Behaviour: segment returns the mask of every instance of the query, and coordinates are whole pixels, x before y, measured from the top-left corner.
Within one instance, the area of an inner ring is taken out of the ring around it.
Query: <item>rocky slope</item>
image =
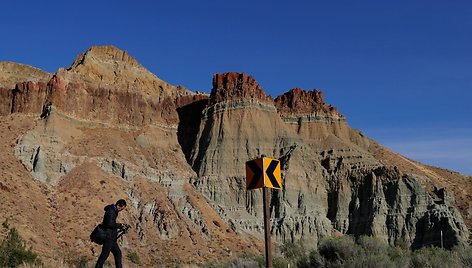
[[[277,243],[302,240],[314,246],[320,238],[339,233],[376,235],[392,244],[407,243],[413,248],[429,245],[439,245],[439,232],[444,233],[444,245],[448,247],[467,242],[472,224],[471,177],[423,165],[394,153],[348,126],[345,118],[332,106],[324,102],[322,92],[294,89],[273,100],[252,77],[242,73],[227,73],[214,75],[211,95],[197,94],[183,88],[170,85],[147,70],[125,52],[113,47],[93,47],[77,57],[69,68],[50,74],[31,67],[9,63],[0,63],[0,124],[3,153],[1,157],[0,190],[5,201],[0,204],[0,221],[9,220],[49,264],[80,256],[96,258],[98,247],[87,242],[88,234],[101,219],[103,206],[123,197],[130,201],[130,209],[119,217],[134,227],[121,243],[125,252],[137,251],[146,265],[174,262],[203,262],[217,258],[231,258],[240,254],[262,250],[262,200],[260,190],[245,191],[245,162],[263,154],[281,159],[284,191],[273,191],[270,198],[272,235]]]

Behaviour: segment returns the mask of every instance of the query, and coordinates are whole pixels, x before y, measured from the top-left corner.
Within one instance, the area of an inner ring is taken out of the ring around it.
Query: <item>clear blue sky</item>
[[[53,73],[60,67],[68,67],[77,55],[93,45],[114,45],[127,51],[143,65],[162,79],[172,84],[181,84],[192,90],[210,92],[212,75],[219,72],[240,71],[253,75],[268,94],[275,97],[295,87],[323,90],[327,101],[338,108],[347,118],[350,125],[392,149],[416,160],[472,175],[472,6],[472,1],[236,1],[16,1],[2,2],[0,21],[0,59],[32,65]]]

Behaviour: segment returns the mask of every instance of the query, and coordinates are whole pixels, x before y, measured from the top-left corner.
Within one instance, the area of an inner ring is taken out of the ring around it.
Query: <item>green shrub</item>
[[[296,263],[296,267],[301,268],[323,267],[325,266],[325,261],[323,257],[317,252],[319,251],[312,250],[308,256],[304,255],[300,257]]]
[[[287,242],[281,246],[281,253],[288,259],[294,259],[299,258],[304,255],[305,255],[305,250],[304,246],[301,243]]]
[[[2,223],[2,227],[7,230],[8,230],[10,225],[9,226],[8,218]]]
[[[200,267],[207,268],[225,268],[229,267],[234,268],[244,267],[245,268],[254,268],[265,267],[265,259],[261,260],[260,256],[256,256],[249,254],[243,254],[235,259],[226,261],[223,261],[217,260],[209,262],[199,265]],[[261,262],[262,264],[258,263]]]
[[[455,253],[456,252],[458,259],[460,263],[464,267],[472,267],[472,246],[462,246],[464,247],[459,247],[454,249]]]
[[[392,267],[408,267],[410,261],[409,256],[409,249],[404,250],[399,247],[394,247],[390,246],[387,242],[377,238],[368,236],[362,236],[358,238],[356,243],[362,248],[361,256],[355,259],[355,265],[353,262],[353,267],[358,267],[357,264],[360,264],[360,267],[381,267],[385,268]]]
[[[284,267],[288,267],[289,264],[291,267],[295,267],[299,259],[306,259],[306,250],[302,243],[300,241],[296,243],[288,241],[281,246],[280,247],[280,254],[284,257],[284,261],[283,262],[286,263]],[[281,260],[277,261],[282,262],[282,258]],[[277,257],[277,252],[276,254],[276,259]],[[274,257],[274,261],[275,263],[275,259]]]
[[[275,257],[273,258],[272,259],[272,266],[275,268],[284,268],[288,267],[289,261],[286,259],[282,257]]]
[[[334,263],[335,265],[339,265],[348,260],[354,258],[358,258],[361,254],[362,249],[356,244],[351,236],[343,236],[338,238],[331,238],[322,240],[319,247],[319,252],[321,256],[325,258],[326,261],[330,263]]]
[[[140,264],[140,260],[139,255],[135,252],[129,252],[127,256],[130,261],[135,264]]]
[[[37,265],[41,265],[41,262],[37,256],[37,254],[33,253],[29,248],[28,251],[25,247],[25,243],[19,234],[16,228],[11,228],[6,238],[2,242],[0,246],[0,267],[17,267],[23,263],[28,263]],[[5,228],[5,224],[3,227]]]
[[[400,246],[396,246],[394,247],[390,247],[388,254],[391,260],[395,263],[398,268],[405,267],[405,268],[409,267],[411,259],[411,251],[407,248],[401,248]]]
[[[362,237],[358,238],[356,243],[367,253],[371,255],[385,254],[388,253],[391,248],[387,243],[379,239],[373,237],[365,236],[360,236]]]
[[[447,267],[449,268],[462,267],[454,256],[453,252],[441,248],[433,247],[426,247],[428,248],[423,248],[414,252],[411,260],[410,267],[418,268],[423,267],[440,268]]]
[[[336,238],[326,238],[321,241],[319,247],[319,254],[315,251],[311,252],[309,257],[299,260],[297,267],[361,267],[365,268],[374,267],[390,268],[399,267],[408,267],[410,263],[409,250],[404,250],[399,247],[390,247],[387,242],[380,239],[366,236],[360,236],[357,240],[348,235]]]
[[[384,268],[405,268],[428,267],[435,268],[443,267],[447,268],[472,267],[472,246],[466,246],[457,247],[452,250],[447,250],[439,248],[425,248],[412,252],[406,245],[406,243],[399,243],[394,247],[389,245],[386,241],[373,237],[361,236],[356,239],[352,236],[346,234],[345,236],[334,238],[326,238],[321,240],[318,249],[306,254],[303,244],[299,244],[290,242],[286,243],[280,247],[280,253],[273,255],[272,263],[274,268],[281,267],[287,267],[290,263],[290,267],[305,268],[319,267],[324,268],[375,268],[379,267]],[[265,258],[263,253],[258,256],[241,256],[232,262],[224,263],[217,263],[205,266],[214,268],[221,267],[229,267],[233,268],[244,267],[265,267]]]
[[[356,268],[375,268],[379,267],[386,268],[395,268],[399,267],[395,264],[395,262],[390,259],[387,254],[380,254],[370,255],[362,254],[364,255],[357,257],[359,258],[352,258],[348,260],[343,263],[343,267]]]

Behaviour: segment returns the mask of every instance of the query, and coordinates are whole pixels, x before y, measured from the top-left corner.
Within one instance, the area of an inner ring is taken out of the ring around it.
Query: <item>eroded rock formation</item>
[[[77,57],[69,68],[50,74],[31,67],[0,62],[0,111],[2,147],[5,152],[0,159],[4,172],[0,181],[0,191],[5,200],[0,207],[5,212],[0,221],[9,218],[10,222],[20,224],[21,230],[42,255],[52,262],[67,253],[63,248],[75,248],[73,254],[89,254],[91,245],[87,241],[88,232],[100,218],[103,206],[120,196],[130,200],[130,209],[123,219],[132,224],[133,230],[125,239],[123,247],[139,251],[145,264],[158,264],[179,260],[201,262],[216,258],[224,258],[261,249],[263,225],[261,190],[245,191],[245,162],[264,154],[281,160],[284,191],[271,191],[270,203],[272,234],[276,242],[303,240],[314,247],[320,238],[335,234],[374,235],[394,244],[407,243],[413,248],[429,245],[439,245],[438,233],[443,233],[445,246],[449,248],[467,241],[470,233],[463,219],[470,225],[472,221],[470,198],[461,198],[458,211],[453,195],[471,196],[470,177],[425,166],[393,153],[349,126],[344,116],[324,101],[322,91],[294,89],[274,99],[267,95],[254,78],[243,73],[227,73],[214,75],[211,94],[194,93],[182,87],[169,85],[147,70],[125,52],[113,47],[93,47]],[[28,198],[41,210],[42,216],[35,218],[29,208],[22,203]],[[36,221],[48,230],[39,236],[31,223]],[[452,180],[464,187],[451,186],[447,182]],[[18,192],[28,193],[30,197],[18,196]],[[77,205],[85,210],[74,213]]]
[[[9,62],[0,62],[0,115],[6,115],[17,112],[24,113],[40,113],[43,105],[46,92],[46,85],[52,75],[39,69],[29,66],[21,64]]]
[[[461,217],[457,209],[444,203],[451,204],[451,200],[441,203],[435,203],[433,197],[412,176],[401,173],[398,169],[386,167],[368,151],[371,141],[349,127],[344,118],[335,108],[325,103],[320,92],[295,89],[275,99],[278,113],[261,92],[263,88],[255,85],[251,78],[240,79],[244,74],[215,75],[210,104],[203,112],[201,126],[190,163],[199,176],[192,182],[199,191],[208,198],[223,218],[231,222],[235,229],[247,233],[259,232],[263,226],[254,218],[240,216],[246,214],[260,218],[261,197],[259,191],[249,192],[242,190],[245,182],[242,159],[252,159],[264,154],[280,159],[283,167],[284,191],[273,191],[271,200],[272,232],[280,240],[307,240],[316,243],[317,239],[338,232],[359,235],[373,235],[383,238],[392,244],[406,242],[415,247],[431,244],[438,245],[437,234],[442,227],[450,234],[448,247],[467,241],[469,233],[463,222],[454,220]],[[242,99],[241,94],[245,96],[259,96]],[[240,81],[251,81],[250,83],[225,81]],[[442,222],[441,228],[437,223]]]

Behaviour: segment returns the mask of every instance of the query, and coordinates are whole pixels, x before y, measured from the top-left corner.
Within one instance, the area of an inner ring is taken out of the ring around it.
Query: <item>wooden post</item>
[[[443,246],[443,232],[441,229],[440,233],[441,243],[441,248],[445,248]]]
[[[266,187],[262,187],[263,189],[263,201],[264,219],[265,239],[265,246],[266,264],[266,268],[272,268],[271,248],[270,229],[270,221],[268,193],[268,188]]]

